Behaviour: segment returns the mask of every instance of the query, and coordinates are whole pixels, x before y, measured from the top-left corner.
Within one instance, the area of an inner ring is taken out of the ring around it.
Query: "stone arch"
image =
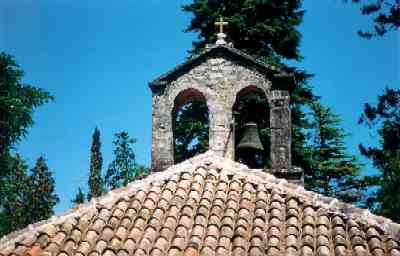
[[[192,87],[183,89],[176,94],[176,90],[171,99],[173,99],[172,109],[170,113],[172,121],[172,132],[173,154],[173,159],[174,163],[178,163],[184,160],[188,157],[193,156],[193,151],[189,150],[190,146],[196,145],[199,141],[193,140],[187,145],[185,139],[191,138],[185,136],[177,137],[176,130],[176,126],[180,123],[184,123],[186,119],[179,120],[179,114],[181,110],[182,110],[190,104],[195,104],[203,110],[198,116],[202,122],[203,127],[208,127],[207,134],[201,133],[207,136],[206,138],[202,138],[207,140],[208,144],[206,148],[202,148],[206,151],[209,147],[210,135],[210,106],[209,102],[204,94],[199,90]],[[182,150],[183,155],[179,153],[177,156],[178,149]],[[185,144],[178,143],[179,139],[176,138],[181,138],[180,142]],[[204,111],[204,104],[206,105],[206,109]],[[191,145],[192,141],[195,143]]]
[[[258,86],[254,85],[246,85],[248,86],[244,86],[236,93],[234,103],[233,101],[232,108],[236,104],[239,98],[244,96],[247,94],[256,93],[263,94],[263,97],[264,95],[266,99],[268,99],[268,95],[266,91],[262,88]]]
[[[232,109],[237,100],[238,96],[244,93],[246,93],[254,91],[258,91],[263,93],[267,99],[270,99],[270,83],[257,83],[245,82],[241,82],[237,84],[236,84],[233,89],[228,99],[228,104]]]
[[[176,98],[182,93],[186,91],[190,91],[194,92],[195,91],[202,95],[206,101],[207,105],[210,115],[215,112],[218,107],[218,101],[216,93],[210,88],[203,86],[199,85],[196,81],[189,81],[186,83],[173,83],[169,86],[169,90],[166,94],[168,98],[169,111],[172,111],[175,103]],[[210,117],[210,121],[211,123],[211,119]]]
[[[268,91],[262,87],[254,85],[248,85],[246,86],[241,86],[235,95],[235,99],[232,105],[232,118],[235,124],[234,128],[234,134],[232,137],[233,153],[234,159],[239,161],[242,158],[238,156],[237,145],[242,138],[245,124],[249,122],[255,122],[258,126],[258,133],[265,151],[255,154],[258,155],[258,160],[254,159],[248,163],[254,164],[258,162],[258,167],[252,166],[248,166],[252,168],[264,168],[270,165],[270,145],[271,141],[269,136],[270,132],[270,108]],[[264,101],[266,104],[254,103],[254,101],[248,98],[246,102],[245,98],[250,95],[257,95],[257,99]],[[252,115],[253,112],[259,115]],[[255,153],[251,153],[252,157]],[[258,114],[262,113],[262,115]]]
[[[188,88],[179,92],[174,98],[174,106],[173,108],[177,109],[181,107],[187,103],[187,102],[195,100],[196,101],[203,101],[207,103],[207,100],[203,93],[196,89],[192,88]]]

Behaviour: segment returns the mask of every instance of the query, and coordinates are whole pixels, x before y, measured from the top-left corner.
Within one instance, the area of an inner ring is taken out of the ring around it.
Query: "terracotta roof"
[[[196,55],[182,63],[178,65],[173,69],[157,78],[149,83],[150,88],[155,91],[160,87],[164,87],[167,83],[177,78],[180,74],[185,72],[200,64],[205,60],[211,57],[220,57],[222,56],[229,57],[244,63],[259,70],[262,73],[269,74],[276,78],[289,78],[294,75],[283,70],[273,66],[260,61],[249,55],[239,50],[228,46],[220,45],[218,46],[214,46],[207,48],[200,54]]]
[[[206,153],[174,166],[162,172],[153,174],[143,180],[134,182],[124,188],[112,191],[105,195],[60,216],[32,225],[21,231],[9,235],[0,240],[0,255],[28,255],[34,246],[40,246],[44,255],[112,256],[139,255],[245,255],[364,256],[400,256],[400,226],[385,218],[373,215],[368,211],[305,190],[301,187],[263,172],[251,170],[241,164]]]

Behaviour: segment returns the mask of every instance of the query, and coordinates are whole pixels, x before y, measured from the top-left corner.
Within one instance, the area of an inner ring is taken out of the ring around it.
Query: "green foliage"
[[[135,156],[132,146],[136,141],[135,139],[129,137],[129,135],[126,131],[122,131],[115,134],[116,140],[112,142],[115,146],[114,154],[115,158],[110,164],[107,170],[105,178],[105,182],[108,187],[112,189],[118,188],[126,185],[136,179],[143,177],[148,174],[148,169],[136,163]]]
[[[279,63],[282,58],[299,60],[301,57],[298,50],[300,39],[300,33],[295,27],[301,23],[304,11],[300,9],[302,0],[272,0],[268,1],[254,0],[235,0],[231,1],[217,0],[194,0],[193,3],[183,6],[184,11],[192,13],[193,17],[187,31],[195,32],[199,33],[199,39],[193,43],[195,52],[199,52],[208,43],[214,43],[216,40],[216,31],[214,23],[219,17],[224,17],[229,23],[227,30],[229,41],[233,42],[235,47],[257,57],[265,57],[266,62]]]
[[[208,148],[209,130],[209,119],[207,106],[205,102],[197,101],[193,101],[188,103],[178,110],[177,111],[174,116],[174,130],[175,150],[174,154],[176,163],[181,162],[199,153],[205,152]]]
[[[190,4],[183,6],[183,10],[193,15],[192,19],[186,31],[198,33],[198,38],[193,44],[192,53],[199,53],[206,45],[216,41],[216,29],[214,23],[220,16],[230,23],[227,28],[228,41],[233,43],[234,47],[243,51],[264,62],[286,70],[294,74],[296,82],[288,88],[291,94],[292,123],[293,129],[292,154],[293,164],[304,169],[309,168],[310,164],[307,160],[306,154],[306,135],[305,131],[309,126],[304,110],[304,106],[313,102],[317,99],[307,82],[312,76],[306,72],[284,64],[283,60],[295,60],[299,61],[303,58],[299,52],[299,46],[301,35],[296,27],[301,23],[304,12],[301,8],[302,0],[235,0],[231,1],[223,0],[195,0]],[[268,141],[268,132],[261,132],[262,141]],[[186,111],[196,112],[193,106]]]
[[[135,168],[136,175],[136,179],[142,179],[146,177],[150,174],[150,169],[140,164],[138,164],[135,166],[136,170]]]
[[[57,196],[44,194],[44,197],[50,196],[43,202],[43,209],[35,208],[29,200],[39,196],[40,193],[46,192],[49,187],[54,187],[54,180],[46,180],[49,176],[38,175],[35,171],[35,175],[29,176],[27,172],[28,167],[19,154],[12,156],[9,151],[27,134],[27,129],[34,124],[33,119],[33,113],[36,108],[54,99],[49,93],[42,89],[22,83],[23,72],[17,64],[13,57],[7,53],[1,52],[0,55],[0,236],[23,227],[39,219],[50,217],[49,213],[54,205],[58,200]],[[32,187],[32,180],[35,180],[35,188]],[[39,179],[43,176],[44,180],[39,182]]]
[[[400,222],[400,218],[399,214],[400,210],[400,90],[386,88],[384,94],[378,97],[378,102],[376,106],[365,104],[364,110],[358,123],[367,125],[371,129],[376,132],[379,139],[377,146],[369,146],[360,145],[360,150],[362,154],[371,160],[373,164],[379,171],[379,175],[372,180],[378,187],[377,192],[370,198],[369,202],[376,212],[384,215],[392,219],[393,221]]]
[[[22,228],[27,224],[27,218],[30,213],[26,211],[26,207],[25,205],[29,189],[28,184],[28,176],[27,174],[28,166],[18,153],[14,158],[10,159],[10,165],[9,171],[6,175],[2,177],[1,182],[2,186],[0,192],[1,203],[0,214],[0,236],[4,235],[14,230]]]
[[[89,201],[93,197],[98,197],[102,195],[104,191],[104,184],[102,176],[102,167],[103,161],[102,154],[100,150],[101,149],[100,132],[98,128],[95,128],[92,139],[91,153],[90,162],[90,171],[88,183],[89,187],[88,198]]]
[[[372,1],[360,0],[352,0],[352,2],[357,3],[362,3],[360,10],[362,14],[367,15],[375,15],[373,19],[374,25],[373,31],[365,31],[359,30],[358,35],[365,38],[369,39],[373,37],[386,35],[385,34],[390,31],[397,31],[400,27],[400,0],[376,0]],[[349,0],[345,0],[346,2]]]
[[[359,177],[360,166],[355,157],[346,153],[345,150],[344,139],[346,136],[343,130],[339,126],[341,121],[339,117],[332,113],[331,109],[324,107],[318,102],[312,104],[312,118],[311,125],[313,128],[311,132],[311,141],[310,150],[311,168],[305,170],[305,180],[306,188],[328,196],[337,198],[350,203],[360,203],[363,196],[365,182]]]
[[[27,223],[32,223],[49,218],[54,214],[53,208],[59,201],[59,197],[55,193],[55,182],[52,176],[52,172],[49,170],[44,157],[40,156],[37,160],[35,165],[33,169],[31,169],[31,174],[29,178],[28,183],[29,190],[25,204],[30,214]]]
[[[1,191],[2,204],[0,210],[0,236],[8,233],[14,230],[20,229],[29,224],[51,217],[53,214],[53,207],[59,202],[59,198],[55,193],[55,183],[45,161],[44,157],[39,157],[34,168],[31,171],[30,175],[28,175],[28,166],[18,153],[15,157],[11,158],[9,170],[8,174],[2,177],[1,181],[3,185]]]
[[[23,76],[23,72],[16,63],[12,56],[2,52],[0,55],[0,133],[0,155],[6,154],[12,145],[13,145],[26,135],[28,128],[34,124],[32,116],[35,108],[53,99],[53,98],[49,93],[42,89],[30,85],[22,84],[21,80]]]
[[[75,205],[82,204],[85,202],[85,196],[81,188],[79,186],[78,188],[78,192],[75,197],[71,202]]]

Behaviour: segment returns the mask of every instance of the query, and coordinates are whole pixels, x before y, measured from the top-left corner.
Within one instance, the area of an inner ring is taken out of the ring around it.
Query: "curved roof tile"
[[[332,198],[325,197],[261,171],[250,170],[245,166],[227,159],[216,157],[211,153],[205,153],[170,168],[162,172],[153,174],[142,180],[133,182],[126,187],[112,191],[105,195],[66,213],[32,225],[25,229],[11,234],[0,240],[0,256],[24,255],[32,253],[32,248],[41,248],[41,255],[78,255],[83,256],[102,255],[106,256],[141,255],[265,255],[344,256],[351,255],[400,256],[400,226],[385,218],[373,215],[367,210],[360,209]]]

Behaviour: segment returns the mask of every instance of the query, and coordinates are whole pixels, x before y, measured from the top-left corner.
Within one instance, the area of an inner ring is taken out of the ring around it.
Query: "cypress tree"
[[[102,168],[103,160],[101,151],[100,130],[96,127],[93,134],[92,141],[91,151],[90,164],[90,171],[88,183],[89,187],[88,198],[89,201],[93,197],[98,197],[102,195],[104,191],[104,184],[102,176]]]
[[[346,135],[343,130],[339,126],[341,121],[339,117],[332,112],[331,109],[323,106],[318,102],[312,105],[311,112],[312,120],[311,143],[310,147],[311,163],[310,168],[305,170],[305,184],[306,188],[328,196],[337,198],[350,203],[360,202],[363,198],[364,182],[359,176],[360,166],[355,157],[346,153],[345,150],[344,139]]]
[[[48,167],[46,163],[45,158],[41,156],[37,160],[35,166],[31,171],[31,174],[28,182],[29,188],[26,205],[29,216],[27,223],[33,223],[51,217],[54,213],[53,208],[59,201],[59,197],[55,193],[55,182],[51,172]]]

